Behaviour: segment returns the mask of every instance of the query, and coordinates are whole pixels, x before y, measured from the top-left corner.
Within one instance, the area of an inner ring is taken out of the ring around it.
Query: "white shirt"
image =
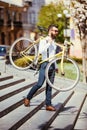
[[[49,47],[49,58],[52,56],[54,56],[56,52],[56,45],[54,40],[53,39],[51,43],[49,43],[49,39],[48,41],[49,37],[48,35],[47,37],[41,40],[39,44],[39,54],[42,54],[42,60],[48,59],[47,58],[47,50]]]

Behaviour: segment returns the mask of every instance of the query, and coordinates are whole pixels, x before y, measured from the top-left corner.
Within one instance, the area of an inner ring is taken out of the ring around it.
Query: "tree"
[[[57,4],[56,5],[52,3],[48,5],[42,7],[39,13],[38,18],[38,20],[37,27],[38,25],[44,27],[45,28],[49,28],[47,27],[51,24],[54,24],[58,26],[59,34],[57,40],[58,41],[63,42],[64,41],[64,37],[63,32],[65,24],[65,18],[63,12],[63,11],[65,8],[64,4],[61,2]],[[61,13],[63,17],[61,18],[63,19],[58,19],[57,14],[58,14]]]
[[[83,82],[86,83],[87,83],[87,0],[71,0],[71,5],[72,11],[71,9],[71,14],[73,14],[75,22],[76,26],[77,25],[79,32],[81,42],[82,48],[82,52],[83,58],[82,56],[83,62]]]

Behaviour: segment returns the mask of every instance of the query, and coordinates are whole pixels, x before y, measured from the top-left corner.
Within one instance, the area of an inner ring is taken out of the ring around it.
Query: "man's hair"
[[[48,33],[50,29],[54,27],[58,28],[58,26],[53,24],[51,24],[50,26],[49,24],[48,31]]]

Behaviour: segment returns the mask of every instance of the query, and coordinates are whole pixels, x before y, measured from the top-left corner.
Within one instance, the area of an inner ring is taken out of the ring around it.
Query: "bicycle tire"
[[[60,66],[61,68],[60,61],[61,63],[61,58],[56,58],[54,59],[50,62],[48,64],[46,68],[45,77],[46,75],[46,80],[51,87],[59,91],[66,92],[64,91],[68,91],[74,88],[77,84],[79,82],[80,74],[79,68],[76,62],[73,60],[67,57],[67,58],[64,59],[63,65],[64,67],[63,66],[64,70],[64,73],[66,73],[61,75],[60,69],[61,71]],[[55,64],[55,61],[57,66],[58,64],[58,74],[55,75],[54,83],[51,83],[50,79],[49,78],[49,69],[54,62]]]
[[[37,54],[37,46],[33,44],[33,41],[31,39],[23,37],[22,37],[20,38],[19,38],[13,42],[13,43],[10,49],[9,54],[9,58],[12,65],[16,68],[20,70],[24,70],[30,68],[31,68],[33,63],[36,58]],[[29,50],[27,50],[25,55],[24,56],[21,54],[21,50],[23,52],[28,46],[29,48]]]

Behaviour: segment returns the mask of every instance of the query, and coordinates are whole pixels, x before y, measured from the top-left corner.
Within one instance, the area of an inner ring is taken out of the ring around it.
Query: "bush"
[[[82,58],[78,58],[74,56],[71,58],[77,62],[77,63],[82,64]]]

